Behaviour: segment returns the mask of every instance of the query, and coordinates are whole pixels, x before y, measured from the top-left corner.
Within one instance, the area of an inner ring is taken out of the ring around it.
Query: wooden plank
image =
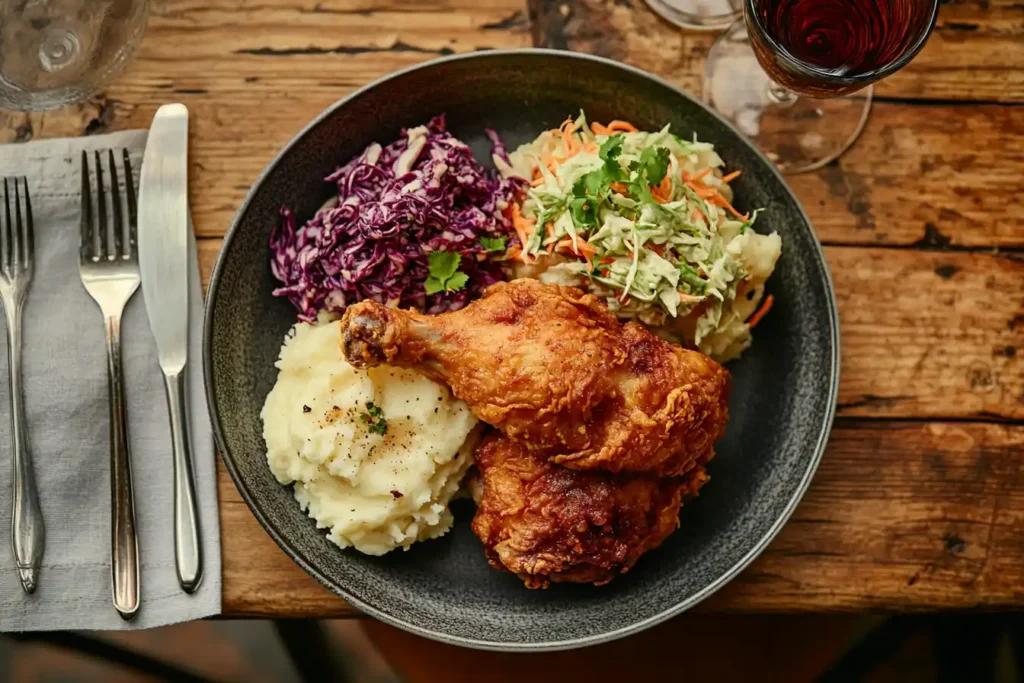
[[[306,617],[329,618],[353,616],[358,613],[340,598],[331,593],[305,572],[282,551],[260,525],[238,492],[219,456],[217,465],[222,557],[222,595],[223,615],[229,617],[247,616],[270,618]]]
[[[106,94],[61,112],[30,115],[0,112],[0,142],[147,127],[158,105],[177,99],[192,109],[192,207],[198,233],[207,236],[223,235],[251,184],[277,151],[300,129],[332,102],[376,77],[449,51],[525,46],[531,41],[521,0],[489,0],[478,5],[465,0],[389,5],[389,11],[372,10],[373,3],[351,0],[320,3],[273,0],[254,8],[239,0],[206,3],[190,0],[165,6],[154,17],[137,59]],[[826,244],[907,244],[949,241],[953,246],[1024,247],[1024,219],[1019,198],[1020,168],[1024,166],[1024,106],[926,106],[878,102],[861,140],[837,163],[815,173],[790,177],[790,182]],[[676,65],[680,51],[672,48],[672,59],[652,60],[643,65],[665,76],[700,73],[699,64]],[[1004,19],[981,24],[986,32],[1012,33],[1012,8],[994,2],[992,12]],[[607,11],[644,17],[645,5],[637,0],[632,10],[616,5]],[[628,33],[631,51],[659,42]],[[708,40],[708,34],[673,34],[673,40]],[[959,83],[960,92],[974,92],[979,76]],[[957,23],[967,23],[971,5],[958,8]],[[655,32],[663,22],[652,16],[645,19],[645,28]],[[691,49],[693,59],[703,59],[704,43]],[[578,46],[601,51],[600,45],[581,42]],[[612,30],[599,24],[591,32]],[[177,59],[186,50],[193,59]],[[698,85],[682,80],[692,91]]]
[[[1006,419],[1024,419],[1024,259],[991,254],[827,247],[826,256],[835,284],[840,313],[841,359],[840,415],[853,416]]]
[[[876,87],[877,94],[882,97],[1007,102],[1024,102],[1024,74],[1019,67],[1024,61],[1024,7],[1016,0],[959,0],[941,6],[937,25],[927,45],[911,64]],[[621,2],[610,0],[529,0],[535,45],[575,50],[610,57],[662,75],[692,92],[700,92],[704,58],[717,36],[713,33],[681,30],[654,14],[643,1]]]
[[[1004,606],[1024,604],[1024,534],[1024,481],[1020,477],[1024,424],[940,423],[840,419],[812,489],[789,525],[761,559],[707,608],[712,610],[937,609],[945,607]],[[1024,380],[1017,351],[1024,342],[1024,307],[1019,286],[1024,279],[1022,260],[989,254],[836,247],[826,249],[838,293],[844,343],[840,415],[859,416],[1021,419],[1024,414]],[[222,534],[225,560],[225,609],[227,614],[307,616],[347,615],[346,606],[302,573],[261,531],[221,467]],[[201,269],[206,283],[220,241],[200,240]]]
[[[707,611],[775,612],[1019,608],[1024,602],[1024,481],[1022,477],[1024,425],[840,420],[810,490],[781,534],[752,566],[699,609]],[[289,617],[327,617],[351,615],[347,607],[288,560],[254,520],[221,467],[220,475],[222,539],[224,554],[224,612],[225,616]]]
[[[191,107],[192,210],[199,235],[222,235],[255,177],[287,141],[322,110],[340,98],[382,75],[445,54],[488,48],[528,47],[530,40],[524,0],[448,0],[417,2],[376,3],[359,0],[265,0],[254,6],[244,0],[189,1],[155,4],[144,41],[126,72],[106,92],[82,104],[56,112],[25,114],[0,111],[0,143],[147,127],[159,105],[178,100]]]
[[[1024,211],[1020,198],[1020,169],[1024,167],[1024,107],[982,106],[919,106],[877,103],[862,138],[837,162],[818,171],[787,178],[823,241],[830,244],[950,246],[1024,248]],[[335,99],[352,88],[347,85],[288,98],[280,85],[266,84],[245,95],[178,95],[192,111],[192,206],[197,232],[205,237],[223,235],[256,177],[279,150],[299,129]],[[118,100],[97,98],[58,119],[0,112],[0,139],[15,140],[29,136],[74,135],[91,128],[99,130],[146,127],[157,107],[167,96],[151,96],[147,103],[129,106]],[[281,106],[265,106],[265,102],[279,102]],[[262,106],[259,117],[251,112]]]
[[[953,419],[1024,420],[1024,258],[995,254],[849,247],[828,247],[825,254],[834,280],[840,315],[842,364],[839,414],[843,416]],[[202,273],[208,277],[220,241],[203,239],[200,243]]]
[[[1021,477],[1024,454],[1024,426],[1016,425],[874,422],[842,420],[834,428],[827,452],[808,493],[789,523],[761,558],[707,606],[711,609],[757,611],[882,609],[892,611],[979,607],[998,608],[1024,603],[1024,525],[1024,490]]]
[[[865,244],[1024,248],[1024,209],[1020,197],[1020,174],[1024,164],[1024,107],[988,106],[920,106],[875,102],[866,128],[853,146],[839,160],[815,172],[790,176],[786,178],[808,213],[820,238],[828,244]]]

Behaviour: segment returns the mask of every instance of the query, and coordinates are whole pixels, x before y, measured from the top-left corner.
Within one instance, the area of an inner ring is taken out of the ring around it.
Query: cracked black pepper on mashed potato
[[[399,547],[408,548],[413,542],[441,536],[450,529],[453,519],[448,506],[471,462],[479,423],[464,403],[454,398],[449,389],[413,371],[387,367],[359,371],[347,363],[340,352],[340,323],[323,321],[319,324],[298,323],[286,338],[280,354],[278,380],[266,400],[262,413],[269,466],[280,483],[293,485],[297,501],[338,546],[378,556]]]

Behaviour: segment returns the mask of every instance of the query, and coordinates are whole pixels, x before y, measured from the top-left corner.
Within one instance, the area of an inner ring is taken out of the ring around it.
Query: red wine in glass
[[[909,62],[924,44],[934,23],[938,5],[937,0],[748,0],[745,4],[748,33],[753,48],[763,68],[776,83],[795,92],[816,97],[836,97],[866,86],[894,72]]]

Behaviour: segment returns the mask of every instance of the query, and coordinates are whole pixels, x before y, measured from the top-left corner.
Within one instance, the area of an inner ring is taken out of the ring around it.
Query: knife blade
[[[188,110],[183,104],[168,104],[159,108],[152,122],[141,169],[138,203],[138,246],[143,295],[150,326],[156,341],[159,363],[164,375],[171,429],[174,466],[174,530],[176,564],[180,586],[187,592],[194,592],[202,579],[202,559],[188,421],[187,376],[188,353],[189,235],[190,229],[187,192],[188,160]]]

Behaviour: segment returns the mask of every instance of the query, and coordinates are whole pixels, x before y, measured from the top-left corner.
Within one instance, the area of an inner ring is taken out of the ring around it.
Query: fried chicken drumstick
[[[660,545],[677,527],[681,498],[692,496],[707,479],[702,463],[691,469],[685,477],[661,478],[647,474],[613,474],[601,471],[575,471],[557,465],[499,434],[490,435],[478,447],[474,457],[483,480],[483,492],[472,528],[483,543],[489,562],[495,567],[513,572],[531,588],[544,588],[553,582],[564,582],[604,584],[631,568],[642,554]]]
[[[347,360],[358,368],[386,363],[417,370],[447,385],[484,421],[502,430],[509,439],[568,468],[579,470],[603,469],[612,472],[646,472],[660,476],[679,476],[712,457],[714,441],[723,433],[727,417],[729,374],[710,358],[659,339],[638,323],[621,324],[597,298],[575,289],[524,279],[490,286],[481,299],[456,312],[430,316],[365,301],[348,307],[342,321],[342,347]]]

